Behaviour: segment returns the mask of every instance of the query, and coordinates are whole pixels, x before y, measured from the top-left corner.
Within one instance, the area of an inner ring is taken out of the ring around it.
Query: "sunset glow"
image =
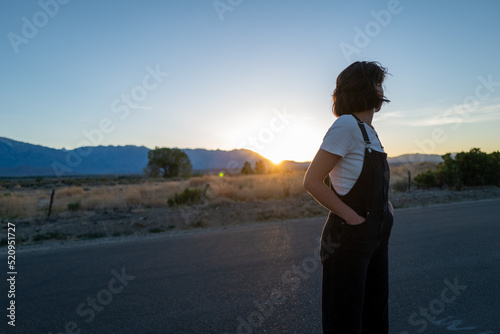
[[[308,161],[314,157],[326,132],[335,119],[331,111],[335,80],[340,71],[356,60],[377,60],[390,71],[384,86],[389,100],[373,121],[389,157],[408,153],[441,154],[478,147],[488,152],[500,149],[500,88],[499,43],[494,43],[500,23],[496,16],[500,9],[499,2],[464,2],[454,7],[451,16],[449,4],[412,1],[395,1],[390,9],[387,1],[302,3],[245,1],[230,10],[217,11],[210,1],[145,3],[112,1],[100,2],[68,2],[30,34],[27,26],[43,9],[36,2],[4,2],[1,24],[6,37],[0,47],[4,60],[0,65],[3,97],[0,101],[0,109],[4,116],[0,126],[0,136],[47,147],[72,149],[82,146],[132,145],[154,147],[225,149],[248,148],[275,162],[283,160]]]

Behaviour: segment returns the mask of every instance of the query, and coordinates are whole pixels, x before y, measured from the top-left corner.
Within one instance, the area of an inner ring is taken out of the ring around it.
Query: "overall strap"
[[[364,124],[356,115],[352,114],[351,114],[357,121],[362,133],[364,141],[367,145],[369,148],[371,145],[371,141],[370,141],[364,125]]]

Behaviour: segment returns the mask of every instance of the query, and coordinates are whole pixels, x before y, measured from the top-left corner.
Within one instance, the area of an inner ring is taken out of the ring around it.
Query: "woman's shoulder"
[[[332,126],[332,127],[337,128],[341,128],[350,129],[356,127],[357,127],[357,122],[355,118],[350,114],[346,114],[339,116],[334,122]]]
[[[338,117],[329,129],[323,139],[323,142],[321,148],[331,153],[344,157],[349,153],[355,151],[355,152],[359,151],[363,153],[364,146],[359,128],[357,121],[351,114],[346,114]]]
[[[325,138],[344,138],[350,140],[355,136],[354,132],[357,130],[354,130],[358,127],[356,119],[351,115],[342,115],[337,118],[330,127],[326,133]]]

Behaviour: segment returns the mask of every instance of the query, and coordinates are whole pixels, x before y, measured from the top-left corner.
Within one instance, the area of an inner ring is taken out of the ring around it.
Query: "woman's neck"
[[[373,118],[374,112],[371,108],[371,110],[367,110],[353,113],[354,114],[362,121],[368,125],[373,128],[373,126],[371,125]]]

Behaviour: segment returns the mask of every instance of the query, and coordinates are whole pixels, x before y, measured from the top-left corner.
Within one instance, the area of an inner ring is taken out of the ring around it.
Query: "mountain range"
[[[147,155],[150,149],[144,146],[111,146],[81,147],[73,150],[57,149],[21,142],[6,138],[0,137],[0,177],[66,176],[83,175],[114,175],[141,174],[148,161]],[[271,165],[269,160],[255,152],[247,149],[237,149],[229,151],[223,150],[191,149],[180,149],[187,154],[193,166],[193,171],[206,172],[224,170],[240,170],[246,160],[253,165],[260,159]],[[388,159],[390,164],[399,164],[421,162],[425,161],[440,162],[442,158],[438,155],[427,155],[411,154]],[[281,166],[290,169],[300,168],[305,170],[310,162],[283,161]]]

